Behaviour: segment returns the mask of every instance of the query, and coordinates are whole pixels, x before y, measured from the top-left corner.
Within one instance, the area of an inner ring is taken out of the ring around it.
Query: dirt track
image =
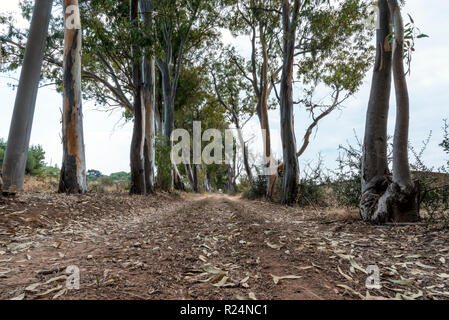
[[[25,194],[16,199],[0,199],[0,298],[54,299],[230,299],[254,297],[258,299],[359,299],[369,297],[433,299],[449,299],[449,249],[448,232],[437,230],[425,225],[379,227],[367,226],[359,221],[356,215],[317,212],[284,207],[260,201],[250,201],[224,195],[159,195],[155,197],[133,197],[115,194],[91,194],[81,197],[50,194]],[[80,269],[80,290],[65,290],[65,268],[72,264]],[[382,289],[367,290],[365,286],[367,275],[364,271],[368,265],[378,265]],[[281,276],[294,276],[275,283]]]

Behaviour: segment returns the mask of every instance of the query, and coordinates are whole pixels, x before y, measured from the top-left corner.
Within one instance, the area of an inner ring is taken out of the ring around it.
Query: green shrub
[[[31,146],[28,151],[26,166],[26,174],[33,175],[40,175],[44,169],[45,165],[45,152],[40,144],[36,146]],[[0,170],[3,165],[4,156],[7,144],[4,139],[0,139]]]
[[[155,161],[157,169],[157,185],[161,190],[170,191],[172,186],[172,173],[173,167],[171,161],[170,154],[171,150],[170,145],[167,138],[163,136],[157,136],[155,140],[156,140],[155,147],[156,152],[155,153]]]
[[[244,189],[243,193],[243,197],[252,200],[260,199],[266,197],[267,187],[267,177],[262,175],[256,175],[254,179],[254,184],[251,188],[248,181],[247,183],[248,187]]]
[[[100,172],[100,171],[92,169],[91,169],[87,171],[87,180],[90,181],[95,181],[104,175]]]
[[[131,180],[131,176],[130,173],[125,172],[121,171],[123,172],[111,173],[109,176],[110,178],[116,182],[128,182]]]
[[[339,148],[340,153],[337,159],[337,169],[333,171],[333,177],[328,179],[328,182],[333,192],[338,205],[349,208],[359,208],[361,197],[361,174],[363,149],[361,141],[355,135],[357,143],[355,146],[350,145],[344,146],[340,145]]]

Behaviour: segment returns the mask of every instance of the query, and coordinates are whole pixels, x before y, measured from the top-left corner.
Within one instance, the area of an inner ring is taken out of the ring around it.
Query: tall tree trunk
[[[387,211],[390,219],[396,222],[414,222],[419,220],[419,204],[420,186],[418,181],[413,182],[411,176],[408,155],[409,115],[409,97],[405,72],[404,67],[404,26],[400,8],[397,0],[387,0],[393,20],[394,30],[393,63],[393,72],[397,105],[395,131],[393,145],[393,184],[389,187],[385,198]]]
[[[173,146],[171,139],[171,135],[174,129],[175,120],[174,97],[174,88],[171,80],[169,66],[166,62],[159,60],[158,65],[162,75],[162,87],[164,102],[164,110],[165,114],[164,119],[164,135],[171,150]],[[178,190],[185,191],[185,185],[176,165],[172,165],[174,166],[172,173],[172,186]]]
[[[387,0],[379,0],[378,5],[378,18],[376,36],[376,57],[373,75],[366,119],[362,164],[362,195],[360,207],[362,219],[366,221],[375,221],[381,219],[377,210],[379,198],[384,194],[391,180],[388,167],[387,150],[387,128],[390,96],[391,90],[391,79],[392,51],[389,42],[388,37],[391,33],[390,15]]]
[[[10,128],[7,146],[5,153],[2,171],[4,183],[2,188],[5,193],[13,193],[22,190],[28,153],[29,144],[33,120],[43,58],[45,50],[49,23],[53,0],[41,0],[36,1],[31,22],[30,29],[23,62]]]
[[[193,164],[192,166],[193,176],[193,188],[196,193],[198,193],[200,192],[198,176],[198,166],[197,164]]]
[[[62,123],[63,145],[63,159],[60,176],[59,189],[59,193],[84,194],[87,190],[87,185],[85,155],[85,150],[83,128],[82,100],[81,81],[81,58],[82,32],[79,26],[70,27],[67,23],[70,18],[73,14],[78,15],[79,11],[78,0],[64,0],[65,17],[64,60],[63,99],[63,116]],[[65,10],[76,7],[75,12]]]
[[[157,79],[156,100],[155,121],[155,123],[157,135],[161,136],[163,133],[163,97],[162,80],[162,76],[161,72],[158,68],[157,71]]]
[[[242,149],[243,161],[244,168],[247,175],[247,178],[252,188],[253,187],[254,189],[254,179],[252,173],[251,167],[249,163],[248,149],[244,140],[241,127],[238,119],[235,115],[234,118],[234,122],[236,126],[237,130],[237,137],[239,141],[239,143]]]
[[[143,73],[144,82],[143,91],[145,110],[145,150],[144,154],[145,158],[145,176],[146,192],[150,194],[155,192],[155,171],[154,167],[155,159],[155,82],[155,63],[154,58],[150,56],[148,50],[144,50],[144,66]],[[144,23],[147,28],[152,28],[152,20],[151,15],[153,11],[153,0],[140,0],[142,15]]]
[[[203,170],[205,174],[205,176],[204,187],[206,192],[211,192],[211,188],[210,184],[209,175],[207,168],[207,165],[204,164],[203,166]]]
[[[145,172],[144,145],[145,147],[145,111],[143,102],[142,73],[142,65],[138,45],[132,45],[131,55],[133,60],[132,67],[134,94],[134,120],[133,135],[131,145],[130,159],[131,169],[131,185],[130,194],[138,194],[142,195],[146,193]],[[136,28],[138,24],[138,15],[139,11],[138,0],[130,0],[130,18]]]
[[[388,221],[399,222],[411,222],[419,220],[419,183],[414,183],[411,178],[408,157],[409,104],[409,100],[403,62],[404,30],[400,9],[397,0],[380,0],[379,5],[379,24],[377,36],[378,46],[375,71],[373,79],[371,100],[376,102],[376,94],[378,100],[377,107],[382,115],[381,119],[370,113],[370,106],[374,111],[376,106],[371,106],[371,101],[368,110],[363,160],[362,185],[361,216],[365,221],[375,223],[383,223]],[[391,84],[391,56],[396,93],[397,113],[393,149],[393,182],[389,176],[386,155],[386,131],[389,95]],[[394,23],[394,33],[393,56],[387,37],[390,33],[391,16]],[[389,64],[385,65],[385,52],[388,59]],[[385,67],[389,68],[386,70],[380,70]],[[375,73],[381,71],[376,77]],[[382,123],[376,125],[376,121]],[[372,142],[377,140],[377,144]]]
[[[268,112],[268,101],[272,86],[268,75],[269,71],[269,60],[267,46],[265,38],[265,33],[261,22],[259,26],[260,39],[262,52],[262,59],[260,93],[257,106],[257,112],[263,136],[264,170],[263,174],[267,177],[267,186],[266,195],[268,199],[272,199],[276,178],[277,180],[277,174],[273,174],[269,171],[273,165],[272,161],[271,146],[271,136]]]
[[[190,164],[187,162],[186,161],[185,166],[186,174],[190,184],[193,192],[198,193],[199,193],[198,179],[197,172],[197,165],[195,164]]]
[[[291,13],[289,0],[283,0],[283,6],[282,10],[283,14],[283,30],[284,34],[283,45],[283,67],[281,80],[280,99],[281,127],[281,132],[284,164],[282,196],[281,203],[290,205],[297,200],[299,189],[299,167],[296,155],[296,143],[294,131],[293,108],[293,97],[292,92],[294,52],[295,46],[295,39],[299,9],[299,0],[295,0],[293,9]]]

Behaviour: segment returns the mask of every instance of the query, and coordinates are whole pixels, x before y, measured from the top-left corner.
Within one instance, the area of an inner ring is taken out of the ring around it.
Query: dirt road
[[[153,197],[134,197],[116,194],[91,194],[82,197],[45,194],[25,194],[15,199],[0,199],[0,298],[39,299],[239,299],[247,298],[268,299],[357,299],[379,297],[390,298],[449,299],[448,232],[423,225],[378,227],[368,226],[360,222],[356,215],[284,207],[261,201],[249,201],[225,195],[160,195]],[[366,290],[367,268],[370,264],[380,269],[379,277],[381,289]],[[66,289],[66,269],[69,265],[79,269],[80,290]]]

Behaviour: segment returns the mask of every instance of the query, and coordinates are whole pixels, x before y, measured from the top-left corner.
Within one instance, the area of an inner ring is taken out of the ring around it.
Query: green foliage
[[[221,190],[226,190],[227,188],[228,176],[228,170],[227,165],[223,164],[209,164],[211,165],[207,165],[207,173],[209,180],[210,185],[212,189],[216,191]]]
[[[4,156],[4,155],[6,148],[6,143],[1,137],[0,140],[0,172],[3,164]]]
[[[261,199],[266,197],[267,189],[267,176],[262,175],[258,175],[254,177],[254,181],[253,186],[249,186],[249,182],[247,182],[248,187],[247,188],[243,190],[243,197],[248,199],[251,200]]]
[[[124,192],[130,189],[130,173],[122,172],[113,173],[108,176],[101,174],[101,172],[97,170],[88,170],[88,175],[89,189],[95,192],[103,193],[106,192]]]
[[[412,56],[415,51],[415,41],[418,39],[429,38],[429,36],[425,34],[424,35],[416,25],[414,20],[410,14],[408,14],[409,21],[404,26],[404,59],[408,68],[406,74],[410,73],[411,64],[412,60]],[[391,44],[394,42],[394,30],[389,36],[389,40]]]
[[[60,169],[56,166],[46,166],[42,169],[41,176],[50,178],[54,179],[58,179],[60,176]]]
[[[173,166],[171,162],[170,153],[171,149],[170,144],[167,138],[163,136],[157,136],[155,140],[155,161],[157,168],[157,184],[160,189],[167,191],[171,191],[172,183],[172,176]]]
[[[44,169],[45,165],[45,152],[41,145],[31,146],[28,151],[28,154],[26,166],[26,174],[33,175],[38,175],[42,173]],[[0,139],[0,168],[2,167],[7,143],[2,139]]]
[[[101,172],[97,170],[92,169],[87,171],[87,180],[90,181],[95,181],[104,175]]]
[[[123,172],[111,173],[109,176],[113,181],[118,182],[129,182],[131,179],[130,173],[125,172],[121,171]]]

